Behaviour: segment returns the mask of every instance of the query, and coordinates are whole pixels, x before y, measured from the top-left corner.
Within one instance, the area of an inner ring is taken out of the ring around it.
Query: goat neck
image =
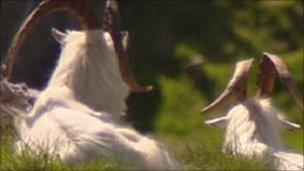
[[[93,30],[91,31],[82,32],[74,31],[68,31],[65,38],[61,42],[63,48],[59,60],[58,65],[55,69],[54,73],[51,78],[46,90],[49,96],[53,96],[53,91],[58,91],[58,89],[65,89],[68,90],[60,93],[62,97],[79,101],[85,104],[91,108],[98,111],[104,111],[119,115],[126,110],[125,99],[130,91],[127,85],[123,80],[120,74],[118,63],[111,38],[108,33],[101,30]]]

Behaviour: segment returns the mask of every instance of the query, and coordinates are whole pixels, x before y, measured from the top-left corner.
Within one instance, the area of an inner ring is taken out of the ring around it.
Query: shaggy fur
[[[121,115],[126,110],[125,99],[129,93],[129,89],[126,83],[122,80],[118,64],[118,60],[115,53],[112,40],[109,34],[100,30],[96,30],[92,31],[82,32],[72,31],[68,31],[67,35],[60,41],[63,47],[63,49],[56,69],[44,93],[46,98],[50,93],[51,97],[55,91],[63,98],[76,100],[97,111],[105,111],[117,115]]]
[[[299,128],[299,125],[289,122],[282,117],[276,109],[274,109],[268,99],[252,99],[244,102],[244,103],[237,105],[230,110],[226,116],[208,121],[205,122],[210,125],[221,125],[226,127],[226,131],[225,142],[223,146],[223,151],[235,155],[239,155],[251,158],[256,157],[260,158],[263,157],[267,158],[269,163],[277,170],[303,170],[303,161],[304,163],[303,155],[295,154],[286,150],[282,143],[280,135],[280,130],[285,129],[292,129]]]
[[[110,156],[118,156],[123,162],[133,162],[138,169],[159,169],[164,170],[176,168],[173,160],[159,143],[148,137],[144,136],[122,123],[118,123],[118,118],[126,109],[125,99],[129,93],[129,89],[122,79],[119,70],[117,58],[114,51],[112,41],[110,35],[100,30],[82,32],[72,31],[68,31],[66,35],[55,30],[55,37],[61,44],[63,48],[58,64],[45,90],[41,92],[30,114],[18,119],[16,125],[19,130],[21,140],[16,145],[20,151],[28,147],[36,153],[42,152],[41,150],[60,157],[64,161],[72,163],[87,160],[97,155]]]
[[[145,169],[162,170],[173,169],[174,164],[169,155],[162,146],[152,139],[148,137],[141,135],[131,128],[119,123],[110,115],[104,112],[96,112],[77,102],[66,102],[59,99],[49,99],[45,106],[39,106],[42,108],[34,114],[36,118],[28,118],[19,122],[20,128],[19,130],[22,141],[17,142],[17,147],[20,151],[27,147],[39,154],[42,151],[46,151],[53,156],[58,156],[64,161],[71,163],[75,163],[81,161],[85,161],[98,155],[111,156],[115,156],[123,162],[132,163],[139,169]]]

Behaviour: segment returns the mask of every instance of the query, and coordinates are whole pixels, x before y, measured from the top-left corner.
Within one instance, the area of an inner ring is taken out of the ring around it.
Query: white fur
[[[225,143],[224,141],[223,149],[226,153],[230,153],[234,155],[239,155],[251,158],[256,157],[261,158],[267,158],[269,163],[277,170],[303,170],[303,161],[304,163],[303,155],[296,154],[289,151],[283,146],[280,135],[280,131],[284,128],[299,128],[299,125],[286,121],[272,105],[268,99],[251,99],[235,106],[230,110],[226,116],[205,122],[210,125],[218,125],[216,124],[224,125],[226,128]]]
[[[45,106],[41,106],[42,109],[37,111],[34,118],[28,118],[18,123],[20,125],[19,130],[22,141],[17,142],[17,147],[19,151],[28,148],[38,154],[42,151],[47,152],[53,156],[58,156],[64,161],[71,163],[75,163],[81,161],[85,161],[97,156],[115,156],[124,162],[129,162],[134,164],[139,169],[165,170],[174,168],[174,163],[169,155],[163,147],[151,138],[141,135],[133,129],[117,122],[112,116],[107,113],[103,112],[98,113],[77,102],[66,102],[59,99],[49,99]]]
[[[116,156],[124,162],[133,162],[138,169],[155,169],[166,170],[175,168],[175,164],[164,148],[156,141],[140,134],[125,124],[118,122],[118,116],[125,111],[126,107],[125,102],[129,89],[122,79],[119,70],[117,58],[114,51],[110,35],[99,30],[82,32],[69,31],[64,39],[60,40],[63,48],[58,64],[52,76],[46,89],[42,91],[34,106],[32,111],[24,118],[17,121],[16,127],[18,128],[21,140],[16,143],[19,151],[27,147],[35,153],[43,151],[58,156],[64,161],[73,163],[88,160],[95,156]]]
[[[95,30],[93,31],[82,32],[72,31],[68,31],[67,36],[63,39],[61,43],[63,47],[59,60],[58,65],[55,70],[45,91],[46,97],[48,94],[52,95],[55,91],[58,92],[58,89],[62,89],[58,95],[69,100],[76,100],[84,104],[97,111],[105,111],[117,115],[121,115],[126,110],[125,99],[129,93],[129,89],[126,83],[122,80],[118,64],[118,60],[116,56],[111,38],[109,34],[100,30]]]

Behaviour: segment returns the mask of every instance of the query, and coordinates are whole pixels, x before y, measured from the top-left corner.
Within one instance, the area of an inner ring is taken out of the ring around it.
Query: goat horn
[[[212,103],[208,106],[202,109],[201,112],[203,114],[213,113],[221,107],[225,105],[229,100],[232,95],[236,95],[238,101],[242,101],[247,98],[247,82],[248,74],[252,65],[254,59],[247,59],[249,60],[244,60],[237,63],[235,69],[234,74],[223,93]]]
[[[12,69],[15,58],[26,36],[30,31],[34,25],[38,23],[41,18],[45,15],[51,12],[60,11],[65,11],[70,12],[75,15],[84,29],[93,29],[100,28],[100,23],[96,22],[98,21],[94,13],[89,9],[91,9],[90,5],[89,0],[75,1],[69,1],[51,0],[47,0],[40,3],[39,6],[34,9],[23,23],[18,31],[15,35],[12,43],[8,51],[4,66],[1,74],[9,79],[11,77]]]
[[[278,74],[279,77],[287,87],[293,96],[297,104],[301,109],[303,112],[303,97],[302,95],[296,86],[292,78],[292,76],[290,72],[285,64],[280,57],[278,57],[275,55],[268,53],[264,52],[266,53],[263,53],[263,59],[261,65],[261,72],[259,80],[259,90],[257,90],[256,95],[261,97],[265,96],[269,96],[273,89],[275,79]]]
[[[123,45],[119,15],[119,9],[117,3],[113,0],[108,0],[106,6],[106,7],[103,26],[104,31],[105,31],[109,32],[111,36],[114,43],[114,47],[118,57],[120,69],[121,74],[123,79],[129,86],[133,92],[148,92],[152,90],[153,88],[152,86],[142,87],[137,83],[129,67],[129,62],[124,48]]]
[[[269,97],[273,89],[276,77],[277,77],[277,72],[273,62],[272,62],[270,58],[267,58],[264,54],[263,57],[259,67],[260,71],[259,72],[257,83],[257,89],[255,93],[255,96],[264,98]]]

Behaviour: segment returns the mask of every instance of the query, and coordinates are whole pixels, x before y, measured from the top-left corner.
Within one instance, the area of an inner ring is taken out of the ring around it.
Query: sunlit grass
[[[52,157],[45,154],[37,154],[33,155],[29,150],[24,150],[21,154],[17,154],[14,150],[12,141],[8,142],[1,142],[1,170],[6,171],[35,170],[55,170],[57,171],[62,170],[66,171],[75,170],[112,170],[133,169],[133,167],[125,165],[120,164],[119,160],[114,158],[103,158],[101,157],[90,160],[90,161],[74,163],[70,164],[64,163],[57,157]]]

